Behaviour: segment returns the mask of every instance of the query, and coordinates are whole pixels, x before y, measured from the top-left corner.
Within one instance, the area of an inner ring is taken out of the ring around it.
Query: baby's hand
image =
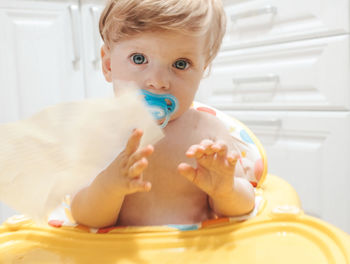
[[[151,188],[151,183],[143,180],[143,171],[147,168],[148,164],[147,157],[151,155],[154,149],[152,145],[148,145],[148,146],[138,150],[138,149],[143,133],[140,129],[135,129],[129,139],[125,148],[105,171],[108,179],[108,184],[110,184],[114,191],[124,195],[131,194],[137,192],[149,191]]]
[[[186,151],[186,156],[190,158],[195,158],[197,161],[197,168],[194,168],[186,163],[182,163],[177,167],[180,173],[212,197],[224,195],[232,193],[233,189],[235,165],[239,157],[238,154],[228,153],[227,145],[221,141],[214,142],[211,140],[206,139],[197,145],[193,145]]]

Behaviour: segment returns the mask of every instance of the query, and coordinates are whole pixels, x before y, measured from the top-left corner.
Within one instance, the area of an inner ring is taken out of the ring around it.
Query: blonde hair
[[[209,64],[215,57],[220,47],[225,30],[226,24],[226,19],[222,5],[221,0],[109,0],[100,18],[99,27],[101,36],[108,48],[113,42],[117,42],[123,38],[129,36],[142,32],[164,30],[171,30],[180,32],[185,34],[198,35],[206,34],[208,46],[207,55],[207,63]]]

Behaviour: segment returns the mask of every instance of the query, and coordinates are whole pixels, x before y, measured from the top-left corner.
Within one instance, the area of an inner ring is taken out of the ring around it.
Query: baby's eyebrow
[[[198,48],[192,47],[188,47],[184,48],[182,47],[178,47],[177,52],[180,53],[181,53],[187,56],[199,56],[200,54],[200,52]]]
[[[185,56],[197,55],[197,52],[195,50],[191,49],[182,49],[180,46],[176,51],[177,53],[187,55]]]
[[[190,59],[191,61],[195,61],[199,59],[200,59],[201,54],[200,54],[196,52],[185,52],[181,53],[180,51],[178,58],[180,59],[182,58],[186,59]]]
[[[142,50],[142,46],[136,45],[130,45],[129,48],[133,50]]]
[[[177,47],[174,49],[174,53],[178,54],[176,55],[181,55],[182,53],[182,56],[193,56],[197,54],[196,50],[191,49],[187,48],[184,48],[180,46],[181,47]]]

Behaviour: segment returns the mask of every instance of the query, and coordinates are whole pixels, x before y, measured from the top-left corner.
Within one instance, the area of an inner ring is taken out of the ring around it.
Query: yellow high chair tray
[[[70,216],[68,207],[62,207],[62,211],[66,218],[62,220],[51,219],[48,226],[38,226],[28,218],[21,216],[9,218],[0,228],[0,263],[100,263],[142,263],[244,263],[293,264],[297,263],[320,264],[350,264],[350,235],[318,219],[305,215],[301,209],[299,199],[294,189],[286,182],[280,178],[272,175],[267,175],[267,166],[264,151],[260,143],[248,128],[215,110],[203,105],[197,105],[195,109],[216,115],[226,124],[232,136],[239,137],[240,142],[244,142],[244,148],[240,150],[243,157],[240,161],[252,169],[248,179],[256,188],[256,206],[252,213],[247,216],[215,219],[192,225],[179,225],[132,227],[116,227],[95,229],[75,224]],[[242,159],[247,156],[256,162],[250,163]]]
[[[300,209],[298,197],[290,185],[276,176],[268,175],[263,185],[257,188],[257,195],[262,197],[263,201],[256,216],[244,221],[232,222],[226,218],[203,222],[200,228],[195,230],[184,231],[177,228],[168,226],[116,228],[102,232],[107,234],[90,233],[80,226],[70,227],[39,227],[27,218],[11,218],[0,227],[0,263],[174,263],[302,263],[333,264],[350,263],[350,236],[338,229],[322,221],[304,214]]]

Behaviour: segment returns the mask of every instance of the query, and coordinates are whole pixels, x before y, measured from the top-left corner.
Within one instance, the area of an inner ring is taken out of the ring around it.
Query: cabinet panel
[[[263,45],[281,42],[341,34],[349,33],[349,0],[335,0],[331,1],[327,0],[252,0],[243,1],[231,0],[224,0],[228,22],[227,25],[227,33],[224,40],[223,46],[223,50],[240,48],[252,46]]]
[[[231,111],[227,113],[243,121],[259,138],[266,150],[268,161],[269,173],[274,174],[288,181],[294,187],[301,198],[302,206],[306,213],[319,217],[337,226],[350,233],[350,206],[349,199],[346,195],[350,184],[350,164],[349,160],[350,152],[350,112],[295,112],[263,111],[257,112],[251,111]]]
[[[2,37],[0,43],[0,123],[12,121],[27,117],[47,106],[61,102],[81,99],[85,96],[80,48],[81,41],[78,28],[80,27],[79,0],[56,1],[2,0],[0,4],[0,31]],[[12,209],[0,203],[0,223],[8,217],[16,213]]]
[[[288,43],[284,44],[226,52],[221,52],[214,62],[210,75],[202,81],[198,97],[202,101],[222,109],[266,109],[299,110],[343,110],[350,109],[349,51],[349,36],[344,36],[333,37]]]
[[[78,30],[79,24],[79,17],[78,1],[1,1],[0,6],[0,24],[1,31],[5,38],[1,43],[0,78],[1,85],[0,90],[0,123],[26,117],[49,105],[64,101],[76,100],[84,97],[83,76],[81,69],[81,60],[79,43],[80,39]]]
[[[82,25],[84,49],[85,56],[84,57],[84,70],[85,82],[86,96],[89,97],[113,96],[113,89],[112,84],[108,83],[105,79],[102,73],[100,50],[103,43],[99,33],[99,27],[98,27],[100,15],[105,5],[106,0],[85,0],[80,2],[82,3],[81,7]]]

